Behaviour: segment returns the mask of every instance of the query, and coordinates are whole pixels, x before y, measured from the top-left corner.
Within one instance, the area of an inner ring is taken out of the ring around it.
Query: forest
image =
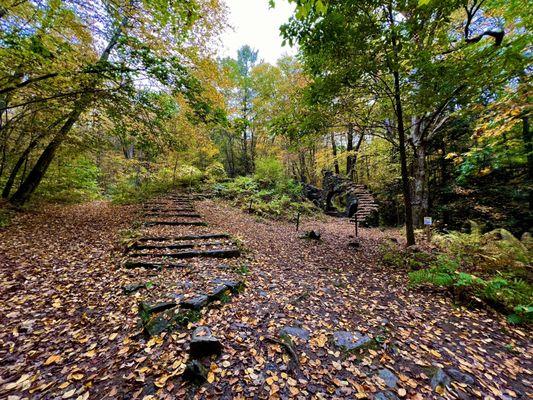
[[[287,2],[293,12],[279,28],[280,47],[294,49],[270,63],[246,37],[230,56],[221,52],[238,0],[0,0],[0,399],[391,399],[525,399],[533,397],[531,326],[533,319],[533,134],[530,129],[533,3],[523,0],[252,0],[275,13]],[[259,11],[246,19],[262,19]]]

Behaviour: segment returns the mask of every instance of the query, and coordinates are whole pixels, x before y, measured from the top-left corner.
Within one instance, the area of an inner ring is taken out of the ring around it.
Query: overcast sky
[[[282,55],[286,53],[291,54],[295,54],[295,50],[287,46],[283,47],[281,45],[282,40],[279,33],[279,26],[286,22],[292,13],[294,6],[289,4],[286,0],[276,0],[276,7],[269,10],[268,0],[225,0],[229,10],[229,22],[233,29],[228,29],[222,37],[222,47],[219,54],[223,57],[229,56],[236,57],[237,49],[246,44],[259,51],[259,58],[270,63],[275,64],[276,60]]]

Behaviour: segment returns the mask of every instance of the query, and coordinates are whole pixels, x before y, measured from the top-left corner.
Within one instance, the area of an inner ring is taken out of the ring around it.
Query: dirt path
[[[9,229],[0,232],[0,398],[93,399],[107,398],[136,399],[212,398],[216,399],[249,398],[386,399],[477,398],[498,399],[527,398],[531,396],[531,352],[525,331],[508,326],[502,318],[483,311],[470,311],[456,307],[443,295],[408,290],[404,271],[392,271],[376,262],[381,233],[377,230],[363,230],[360,250],[346,246],[353,227],[338,220],[304,221],[301,229],[318,229],[323,233],[322,243],[299,239],[293,225],[263,220],[210,200],[194,204],[209,226],[171,226],[147,227],[144,232],[151,235],[226,232],[241,240],[248,253],[238,259],[224,260],[198,258],[187,260],[188,268],[123,269],[119,230],[128,228],[140,218],[136,207],[113,207],[101,202],[69,207],[55,207],[17,218]],[[214,277],[246,277],[247,289],[227,303],[201,310],[200,319],[178,330],[151,338],[140,338],[137,311],[138,301],[159,302],[186,298],[207,288]],[[225,345],[221,356],[211,361],[207,383],[198,388],[183,380],[192,329],[203,324]],[[123,285],[149,282],[149,286],[128,295],[123,293]],[[438,371],[437,378],[448,383],[448,390],[432,389],[431,380]],[[346,346],[361,346],[349,352],[335,344],[343,340]]]
[[[425,293],[408,289],[405,271],[395,271],[379,265],[377,251],[382,234],[377,229],[362,229],[361,249],[355,250],[348,246],[348,236],[353,233],[353,225],[329,217],[324,222],[304,221],[300,230],[315,229],[322,233],[322,243],[299,239],[294,226],[284,223],[261,220],[218,203],[206,202],[199,208],[206,213],[208,220],[241,238],[247,248],[251,249],[256,262],[249,280],[255,283],[247,293],[247,306],[235,313],[242,318],[259,322],[253,329],[263,329],[273,334],[282,326],[298,326],[310,331],[310,340],[299,341],[298,352],[306,357],[300,375],[310,382],[297,387],[310,393],[335,394],[342,398],[357,398],[356,392],[369,394],[387,389],[375,375],[385,367],[400,379],[391,392],[404,387],[408,397],[418,394],[418,398],[439,398],[431,386],[431,378],[438,368],[453,368],[452,391],[443,396],[450,398],[531,398],[531,361],[532,353],[527,331],[510,327],[502,317],[479,310],[471,311],[457,307],[443,294]],[[336,331],[358,332],[380,340],[374,347],[349,355],[338,351],[332,343],[332,334]],[[328,342],[321,346],[324,335]]]

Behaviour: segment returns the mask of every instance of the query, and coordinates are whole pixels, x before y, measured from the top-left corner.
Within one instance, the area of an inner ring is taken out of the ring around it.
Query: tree
[[[201,57],[193,44],[195,39],[207,32],[198,25],[216,29],[214,19],[207,13],[216,13],[216,2],[191,1],[100,1],[89,4],[75,0],[42,3],[22,2],[2,10],[2,39],[9,45],[3,50],[10,59],[11,65],[17,65],[14,75],[3,62],[0,95],[4,96],[2,114],[39,117],[34,109],[56,107],[58,123],[52,123],[53,130],[48,135],[37,135],[38,143],[31,139],[27,148],[22,152],[12,171],[18,173],[21,159],[28,159],[28,154],[43,145],[42,152],[11,199],[14,204],[24,204],[36,189],[61,145],[82,120],[83,115],[112,96],[123,96],[131,99],[140,82],[151,82],[176,93],[183,93],[188,102],[195,105],[193,111],[204,118],[211,111],[209,105],[201,98],[202,86],[184,65],[185,60],[190,66]],[[0,126],[3,131],[2,149],[7,152],[11,123]],[[33,26],[34,30],[20,30],[21,25]],[[64,103],[58,104],[60,98]]]
[[[355,93],[362,93],[373,97],[371,104],[379,102],[380,117],[371,124],[375,126],[373,133],[387,136],[397,145],[399,150],[406,221],[406,235],[408,244],[414,244],[413,226],[420,224],[428,209],[425,167],[428,148],[432,139],[458,107],[467,106],[482,91],[487,89],[487,82],[494,78],[494,68],[508,56],[516,56],[516,46],[505,47],[504,53],[494,50],[501,45],[501,31],[485,28],[496,22],[484,17],[486,24],[474,26],[473,21],[482,8],[479,2],[467,6],[463,32],[456,16],[463,8],[459,2],[375,1],[310,1],[297,1],[297,15],[281,29],[287,40],[298,42],[307,66],[314,79],[313,85],[343,87]],[[414,186],[409,171],[410,157],[408,144],[412,147],[414,155]],[[504,68],[501,75],[502,79],[508,79],[513,73]],[[483,37],[495,37],[494,42],[486,46]],[[465,78],[458,82],[453,77],[460,73]],[[413,212],[412,198],[416,206]]]

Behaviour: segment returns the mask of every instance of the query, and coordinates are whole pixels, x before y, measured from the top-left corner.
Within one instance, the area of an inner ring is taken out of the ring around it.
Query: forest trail
[[[77,206],[53,207],[18,217],[9,229],[0,232],[0,318],[0,398],[121,398],[136,399],[207,398],[220,399],[243,398],[338,398],[415,399],[448,398],[524,399],[531,396],[531,351],[528,347],[528,336],[523,330],[509,326],[502,317],[484,310],[468,310],[455,306],[445,294],[408,289],[406,272],[379,265],[379,245],[386,235],[377,229],[360,229],[360,248],[348,246],[354,226],[346,221],[328,217],[319,220],[303,219],[299,233],[291,223],[260,219],[215,200],[195,199],[179,206],[182,210],[168,211],[168,204],[184,201],[172,196],[160,199],[167,215],[159,219],[161,206],[121,207],[98,202]],[[216,289],[215,282],[246,281],[245,290],[228,293],[203,306],[198,321],[189,320],[172,332],[149,338],[141,336],[137,311],[140,300],[150,305],[189,301]],[[191,335],[197,326],[207,326],[223,346],[221,355],[207,363],[207,383],[198,388],[182,379],[189,357]],[[240,256],[222,259],[197,254],[181,259],[145,255],[169,251],[148,240],[129,241],[144,244],[125,255],[120,241],[132,226],[138,227],[144,237],[188,237],[202,235],[231,235],[203,238],[199,247],[192,240],[170,240],[172,253],[225,249],[238,250]],[[149,264],[164,263],[174,268],[124,268],[131,259]],[[322,241],[299,239],[301,232],[310,228],[322,232]],[[160,224],[155,221],[179,221],[191,219],[202,224]],[[144,255],[130,258],[133,251]],[[140,226],[140,219],[150,223]]]

